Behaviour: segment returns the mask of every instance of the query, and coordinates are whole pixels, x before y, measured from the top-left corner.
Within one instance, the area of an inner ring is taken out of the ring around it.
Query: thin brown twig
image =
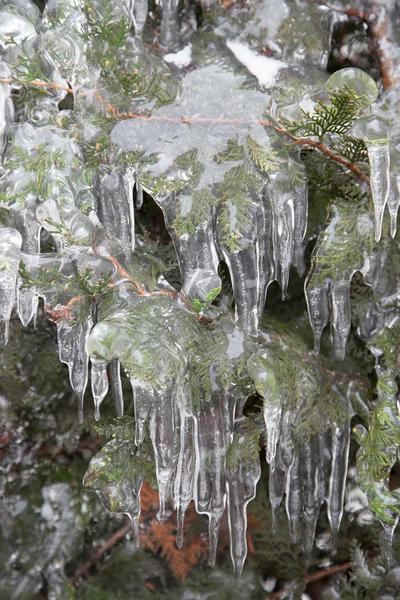
[[[352,567],[353,565],[352,561],[348,561],[339,565],[335,565],[323,571],[318,571],[306,577],[304,580],[306,584],[313,582],[318,581],[325,578],[338,572],[345,571]],[[286,587],[283,589],[273,593],[270,597],[271,600],[277,600],[289,591]]]
[[[0,83],[6,83],[10,84],[15,83],[22,85],[26,85],[51,89],[63,90],[69,93],[73,93],[73,90],[71,88],[63,86],[54,82],[46,82],[42,80],[35,80],[27,82],[12,78],[0,78]]]
[[[370,179],[354,164],[334,153],[326,146],[322,143],[307,138],[295,136],[285,129],[277,126],[266,120],[256,120],[234,119],[199,117],[169,117],[162,115],[154,115],[150,116],[131,113],[117,113],[113,107],[109,107],[113,118],[121,120],[128,119],[133,119],[145,121],[159,121],[173,123],[189,124],[194,123],[212,123],[242,125],[254,125],[256,124],[271,128],[278,133],[290,138],[296,144],[314,147],[326,156],[352,172],[355,175],[370,186]]]
[[[323,143],[314,141],[308,138],[300,138],[293,135],[284,128],[276,126],[268,120],[253,120],[233,119],[198,117],[183,117],[179,118],[160,115],[156,116],[149,116],[130,113],[118,113],[112,105],[107,103],[105,106],[109,111],[113,119],[121,120],[126,119],[135,119],[145,121],[158,121],[187,124],[196,123],[214,123],[223,124],[252,125],[256,124],[271,128],[277,132],[288,137],[296,143],[305,146],[311,146],[316,148],[327,157],[353,172],[356,176],[369,185],[371,180],[354,164],[334,153],[326,146]],[[57,89],[61,89],[72,94],[73,90],[52,82],[45,82],[40,80],[36,80],[31,82],[19,82],[28,85]],[[0,83],[11,83],[15,81],[12,77],[7,79],[0,79]],[[104,101],[98,92],[97,97],[100,102]]]

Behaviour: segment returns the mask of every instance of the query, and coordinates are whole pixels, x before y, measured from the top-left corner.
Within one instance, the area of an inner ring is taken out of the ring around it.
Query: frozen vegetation
[[[220,524],[227,510],[231,556],[237,586],[247,555],[247,506],[254,498],[265,458],[269,466],[269,498],[276,527],[285,506],[291,539],[310,558],[322,505],[332,530],[327,550],[334,552],[343,514],[351,443],[358,444],[353,478],[368,514],[382,524],[382,572],[374,576],[359,551],[358,560],[372,586],[393,567],[392,542],[400,511],[400,495],[389,488],[390,472],[397,459],[400,437],[397,389],[399,334],[400,252],[396,231],[400,194],[400,86],[395,66],[400,54],[396,41],[395,2],[363,1],[322,3],[296,0],[249,2],[235,6],[162,0],[157,7],[160,21],[156,43],[147,25],[155,9],[142,0],[49,0],[42,14],[33,2],[0,1],[0,217],[0,320],[2,341],[8,342],[10,317],[14,310],[25,327],[36,322],[38,310],[57,326],[59,360],[68,365],[70,382],[77,398],[79,422],[86,418],[85,393],[90,382],[96,420],[101,422],[101,406],[110,390],[123,435],[116,424],[112,439],[92,458],[84,479],[85,488],[95,491],[108,510],[130,516],[134,548],[140,546],[141,487],[150,480],[159,493],[158,522],[164,523],[170,506],[177,511],[177,548],[184,545],[185,513],[193,500],[196,511],[209,519],[209,565],[216,562]],[[326,71],[346,10],[371,19],[377,66],[348,64],[331,74]],[[151,197],[161,210],[180,267],[178,284],[162,251],[137,224],[138,215]],[[291,280],[305,282],[297,313],[278,319],[271,304],[292,299]],[[315,344],[311,342],[302,299],[306,300]],[[286,597],[298,598],[304,586],[289,586]],[[261,410],[247,412],[245,403],[255,397]],[[127,420],[123,413],[133,405],[133,418]],[[47,490],[46,502],[61,490]],[[200,24],[196,8],[208,15]],[[121,382],[130,381],[131,393]]]

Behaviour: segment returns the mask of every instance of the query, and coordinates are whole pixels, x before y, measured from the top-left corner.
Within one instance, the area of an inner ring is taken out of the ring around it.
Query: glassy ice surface
[[[390,179],[390,156],[389,141],[391,136],[390,129],[390,124],[383,118],[371,116],[358,120],[353,126],[351,132],[354,137],[363,139],[367,147],[370,166],[371,191],[375,210],[375,239],[379,242],[382,232],[382,227],[383,215],[389,195]]]
[[[184,545],[185,515],[191,501],[209,520],[209,563],[215,564],[220,524],[227,509],[235,578],[239,580],[247,554],[247,506],[254,497],[260,471],[258,440],[263,433],[269,470],[269,495],[274,514],[285,503],[292,539],[310,555],[321,505],[326,501],[331,529],[336,536],[342,517],[349,448],[351,411],[345,401],[359,392],[344,390],[329,377],[329,368],[296,341],[285,342],[271,323],[261,327],[269,284],[276,280],[285,299],[292,264],[303,277],[306,267],[305,250],[308,215],[308,180],[299,147],[277,133],[270,115],[297,115],[343,85],[365,97],[364,111],[377,99],[378,85],[359,68],[341,69],[329,77],[321,68],[321,53],[327,52],[326,42],[305,44],[305,33],[291,26],[299,3],[264,1],[252,8],[252,18],[241,21],[242,6],[222,18],[217,14],[205,46],[191,6],[182,14],[176,0],[160,2],[160,29],[155,52],[146,36],[147,0],[115,1],[49,0],[40,21],[36,4],[1,1],[0,122],[0,194],[10,227],[0,229],[0,317],[3,341],[7,341],[9,319],[14,303],[24,326],[35,320],[39,297],[43,298],[45,315],[57,325],[59,358],[68,365],[71,384],[78,400],[79,421],[83,419],[83,400],[90,374],[96,420],[110,385],[118,418],[124,414],[121,370],[131,382],[135,423],[127,439],[113,439],[92,460],[84,485],[98,494],[107,509],[130,515],[135,548],[139,546],[140,490],[154,462],[160,500],[159,521],[165,520],[169,501],[177,510],[177,547]],[[399,298],[395,267],[389,273],[395,242],[385,238],[384,212],[388,205],[391,237],[395,238],[399,204],[398,137],[395,120],[386,117],[384,102],[397,104],[396,90],[383,94],[378,110],[356,122],[350,133],[365,142],[368,151],[374,220],[364,206],[355,206],[351,222],[345,204],[335,200],[315,247],[305,290],[317,354],[324,328],[331,322],[335,357],[344,360],[351,323],[350,285],[356,270],[373,289],[378,308],[371,302],[368,323],[356,325],[361,337],[378,329]],[[162,261],[151,254],[149,241],[135,233],[135,212],[144,206],[144,191],[160,206],[176,252],[183,284],[180,293],[165,281]],[[342,420],[332,417],[319,435],[297,435],[305,410],[322,389],[327,389],[346,415]],[[235,463],[229,451],[244,442],[244,402],[257,390],[263,403],[253,455]],[[218,266],[223,259],[228,267],[234,293],[235,319],[210,303],[224,288]],[[303,7],[310,32],[322,30],[320,15]],[[41,229],[53,251],[40,254]],[[32,73],[26,70],[28,56],[41,56]],[[330,35],[335,18],[331,14],[324,26]],[[280,41],[286,27],[291,44]],[[385,527],[388,549],[393,530]],[[21,90],[28,95],[25,103],[18,100]],[[355,247],[349,246],[354,232],[358,232]]]
[[[2,228],[0,231],[0,258],[1,262],[0,267],[0,327],[2,342],[6,344],[8,340],[9,322],[14,302],[18,269],[20,258],[20,249],[22,241],[21,235],[15,229],[9,228]]]
[[[345,68],[337,71],[329,77],[326,87],[330,91],[336,90],[346,86],[350,89],[356,92],[357,96],[364,97],[364,103],[366,107],[372,104],[378,98],[378,87],[374,79],[363,70],[356,68]]]

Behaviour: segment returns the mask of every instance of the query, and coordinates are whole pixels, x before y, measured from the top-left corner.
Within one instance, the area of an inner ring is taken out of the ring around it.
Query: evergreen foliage
[[[329,580],[324,598],[377,598],[399,594],[396,539],[390,539],[400,515],[400,492],[390,484],[400,447],[398,396],[400,260],[395,228],[399,205],[397,99],[385,105],[385,90],[376,102],[347,82],[330,88],[320,66],[323,36],[317,7],[287,0],[287,12],[264,30],[263,2],[227,10],[220,6],[204,7],[205,23],[195,32],[193,6],[185,5],[187,23],[175,45],[168,41],[168,3],[161,3],[160,40],[171,52],[154,47],[148,30],[143,41],[138,36],[140,3],[107,0],[61,1],[45,13],[31,46],[5,31],[0,41],[7,79],[0,82],[1,134],[0,324],[5,342],[13,303],[27,327],[42,311],[57,327],[59,360],[67,364],[81,419],[89,371],[96,412],[104,400],[106,420],[72,426],[73,448],[89,437],[91,458],[79,498],[78,532],[89,531],[86,491],[95,491],[110,512],[130,515],[135,545],[141,537],[154,577],[146,577],[141,552],[134,554],[141,581],[130,583],[137,597],[199,597],[221,587],[221,597],[232,598],[231,577],[224,563],[214,576],[203,567],[210,539],[210,564],[229,546],[242,599],[264,597],[257,577],[275,576],[286,597],[301,598],[310,570],[323,566],[327,551],[353,563],[347,579]],[[65,400],[65,383],[58,382],[59,367],[37,366],[31,324],[21,360],[16,340],[22,334],[12,320],[9,350],[0,352],[9,424],[25,417],[37,401],[46,416],[49,402]],[[281,55],[271,58],[278,71],[268,84],[246,70],[229,32],[245,30],[251,48]],[[54,481],[41,480],[43,498],[42,521],[54,496],[71,530],[74,520],[67,508],[71,474],[57,471]],[[108,574],[106,562],[99,570],[99,580],[78,589],[57,580],[57,599],[110,599],[114,591],[100,582]],[[393,141],[355,137],[353,126],[364,122],[367,117],[393,121]],[[339,530],[343,511],[351,515],[349,496],[356,488],[371,529],[349,520]],[[59,568],[63,534],[48,546],[38,571]],[[168,62],[173,51],[190,38],[190,67]],[[19,493],[11,479],[3,484],[13,506]],[[124,569],[131,559],[127,543],[118,550]],[[248,548],[252,556],[250,568],[239,582]],[[108,386],[119,417],[109,417]],[[16,575],[4,575],[6,593],[13,588]],[[43,325],[45,363],[51,338]],[[171,573],[181,586],[165,591]],[[379,523],[383,530],[381,547],[374,543]],[[163,523],[167,505],[178,512]],[[14,414],[8,404],[15,393],[17,405]],[[159,8],[152,7],[151,19],[159,19]],[[383,228],[382,240],[376,234],[379,218]],[[66,547],[67,563],[77,554]],[[349,465],[355,473],[345,485]],[[34,370],[33,384],[24,371]],[[222,520],[226,504],[229,524]],[[290,525],[282,513],[285,502]],[[52,252],[41,252],[46,241]]]

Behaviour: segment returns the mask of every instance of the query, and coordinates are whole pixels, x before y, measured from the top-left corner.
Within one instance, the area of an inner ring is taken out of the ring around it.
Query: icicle
[[[257,483],[261,475],[261,467],[257,456],[255,462],[251,464],[240,463],[236,471],[227,470],[227,497],[230,537],[230,549],[235,577],[235,586],[237,587],[247,555],[247,504],[255,497]]]
[[[301,443],[301,456],[300,460],[302,477],[302,481],[304,488],[304,504],[302,518],[302,530],[301,534],[303,551],[309,556],[311,554],[314,540],[316,527],[323,499],[321,496],[319,467],[320,469],[318,440],[315,436],[310,439],[304,439]]]
[[[329,483],[328,502],[328,516],[333,534],[336,538],[340,525],[343,512],[344,498],[348,464],[348,457],[350,441],[350,421],[348,421],[340,426],[335,426],[332,436],[332,463]]]
[[[225,506],[226,499],[225,470],[225,457],[229,435],[233,429],[232,397],[214,391],[197,413],[195,423],[196,474],[195,493],[194,493],[197,512],[207,514],[209,519],[209,563],[211,567],[215,564],[219,529]]]
[[[275,401],[266,397],[264,401],[264,420],[266,425],[267,435],[266,459],[269,464],[274,460],[276,452],[276,446],[279,438],[282,409],[279,398]]]
[[[96,420],[100,420],[100,406],[108,391],[107,363],[100,361],[91,358],[91,383],[93,398],[94,399],[95,411],[94,415]]]
[[[399,209],[400,203],[400,176],[398,172],[400,165],[396,165],[394,172],[391,172],[390,179],[390,185],[388,197],[387,202],[389,212],[391,220],[390,229],[391,238],[395,238],[397,229],[397,217]],[[391,163],[395,162],[391,160]]]
[[[16,230],[12,228],[2,228],[0,231],[0,335],[4,344],[7,344],[9,332],[9,323],[14,303],[16,288],[17,276],[20,259],[20,251],[22,240],[20,233]]]
[[[370,172],[371,190],[375,213],[375,236],[376,242],[380,240],[382,232],[382,226],[384,210],[388,199],[390,183],[390,155],[389,142],[391,134],[390,131],[390,125],[385,119],[378,117],[373,116],[363,118],[357,121],[350,130],[350,134],[357,138],[364,140],[367,147],[370,166]]]
[[[140,181],[136,181],[135,188],[136,192],[135,201],[135,206],[137,210],[141,210],[143,203],[143,188],[139,182]]]
[[[132,388],[134,405],[135,425],[135,443],[138,447],[143,442],[145,435],[145,429],[152,404],[155,400],[154,396],[154,392],[150,385],[132,378],[130,380]]]
[[[142,40],[143,30],[146,23],[148,10],[148,0],[129,0],[130,4],[130,10],[131,16],[135,31],[135,36]]]
[[[140,501],[140,493],[145,477],[140,456],[138,457],[130,442],[125,440],[113,439],[96,455],[92,459],[84,479],[86,489],[96,492],[104,505],[109,511],[116,513],[124,513],[130,518],[134,547],[138,549],[140,544],[139,533],[139,518],[141,510]]]
[[[256,243],[258,279],[258,288],[257,292],[258,298],[258,316],[260,320],[264,313],[267,292],[269,284],[275,279],[275,272],[273,234],[273,224],[272,207],[269,201],[265,187],[262,194],[262,200],[258,207],[258,213],[256,217],[256,224],[257,228],[256,237],[257,241]]]
[[[329,283],[327,280],[321,285],[312,287],[306,283],[306,289],[305,289],[309,315],[314,335],[314,352],[319,354],[322,334],[323,330],[329,322],[330,317],[329,302]]]
[[[97,208],[97,214],[106,231],[112,232],[122,243],[128,244],[134,250],[135,238],[134,212],[133,201],[134,175],[132,170],[128,169],[124,172],[108,172],[104,174],[97,174],[93,186]]]
[[[289,519],[290,535],[293,544],[299,543],[300,537],[301,519],[301,515],[303,503],[302,488],[302,484],[300,472],[300,458],[298,453],[296,453],[290,469],[287,476],[286,487],[286,511]]]
[[[38,297],[35,292],[35,288],[29,288],[23,287],[23,279],[18,275],[17,292],[17,308],[19,319],[25,328],[36,315],[38,306]]]
[[[198,299],[203,302],[211,291],[221,289],[221,280],[218,274],[219,259],[214,236],[214,218],[211,211],[200,225],[190,234],[178,235],[173,224],[177,218],[177,207],[180,206],[181,213],[191,206],[192,200],[190,196],[182,194],[177,198],[170,196],[159,202],[160,207],[162,208],[166,223],[177,253],[183,282],[182,291],[188,299]]]
[[[150,411],[150,422],[149,427],[154,453],[159,496],[159,520],[161,524],[165,521],[165,505],[168,498],[171,479],[174,466],[173,459],[174,432],[171,395],[172,391],[172,384],[167,390],[158,390],[155,394],[155,399]]]
[[[319,497],[322,503],[328,499],[329,486],[329,482],[332,460],[332,433],[331,429],[327,429],[319,438],[319,448],[318,452],[319,456],[318,477],[319,481]]]
[[[264,417],[267,433],[267,438],[266,459],[269,464],[275,460],[276,448],[280,433],[281,418],[283,406],[281,398],[277,389],[276,379],[273,369],[267,365],[267,359],[261,359],[254,355],[248,362],[249,373],[252,378],[257,391],[264,399]]]
[[[303,177],[301,181],[297,181],[294,185],[294,221],[293,242],[294,246],[293,251],[293,264],[297,269],[300,276],[303,276],[306,267],[304,259],[304,238],[307,230],[308,214],[308,186],[304,166],[299,157],[295,163],[298,170],[299,170],[300,166],[303,173]]]
[[[332,36],[336,25],[340,23],[345,22],[348,18],[346,14],[342,14],[335,10],[331,10],[321,19],[321,23],[328,35],[328,44],[327,42],[328,54],[331,50],[332,46]]]
[[[269,202],[271,203],[273,219],[273,243],[274,261],[276,270],[275,277],[281,285],[282,295],[284,297],[288,283],[290,264],[292,263],[294,246],[293,241],[293,234],[295,225],[294,208],[294,190],[287,172],[288,164],[286,169],[281,169],[276,173],[271,176],[266,185],[266,189]]]
[[[174,484],[174,500],[177,512],[177,528],[176,543],[178,548],[182,547],[183,543],[184,529],[183,531],[185,512],[193,497],[194,470],[195,466],[194,435],[194,421],[193,416],[190,412],[191,396],[187,385],[182,382],[177,391],[180,419],[180,429],[179,452],[176,472]]]
[[[278,440],[276,456],[273,462],[271,462],[269,473],[269,496],[272,508],[273,516],[273,526],[275,529],[275,515],[276,511],[281,504],[284,494],[287,474],[290,470],[291,465],[294,457],[294,444],[292,431],[292,427],[297,411],[285,411],[283,415],[281,427],[281,433]]]
[[[178,10],[179,6],[179,0],[162,0],[161,4],[162,6],[162,10],[160,28],[160,44],[167,49],[171,51],[175,49],[179,46],[180,36],[179,31],[180,27]]]
[[[14,118],[14,106],[10,96],[11,89],[9,83],[0,83],[0,164],[2,161],[3,155],[5,148],[7,131]],[[0,58],[0,79],[5,80],[9,80],[12,74],[9,68],[3,59]]]
[[[395,519],[393,524],[389,524],[381,520],[381,523],[383,527],[380,538],[380,545],[382,558],[384,566],[387,571],[393,566],[393,543],[394,533],[399,521],[398,515]]]
[[[124,400],[121,379],[120,366],[120,362],[115,358],[109,365],[111,388],[112,394],[117,417],[123,416],[124,412]]]
[[[242,238],[240,244],[243,249],[237,252],[230,252],[227,248],[221,247],[223,256],[228,266],[232,282],[235,298],[236,322],[242,326],[246,333],[257,336],[258,327],[259,285],[258,261],[255,234],[255,229],[252,236],[250,233],[247,238]]]
[[[41,226],[38,222],[36,215],[37,204],[35,200],[26,199],[25,203],[25,207],[22,212],[20,208],[12,210],[14,219],[15,227],[20,231],[23,240],[22,245],[22,251],[31,254],[36,254],[40,252],[40,236]],[[17,307],[18,315],[25,328],[37,314],[38,302],[38,296],[34,287],[23,287],[23,279],[18,276],[17,299]]]
[[[60,360],[68,365],[71,385],[77,397],[78,403],[78,416],[79,422],[83,422],[83,408],[84,396],[88,379],[88,356],[86,350],[86,344],[94,322],[89,318],[86,322],[77,324],[71,327],[67,323],[63,322],[57,326],[58,336],[58,344]]]
[[[351,324],[350,290],[351,281],[341,281],[339,282],[333,282],[331,286],[332,319],[333,331],[333,339],[335,355],[339,360],[343,360],[345,357],[347,340],[349,335]]]

